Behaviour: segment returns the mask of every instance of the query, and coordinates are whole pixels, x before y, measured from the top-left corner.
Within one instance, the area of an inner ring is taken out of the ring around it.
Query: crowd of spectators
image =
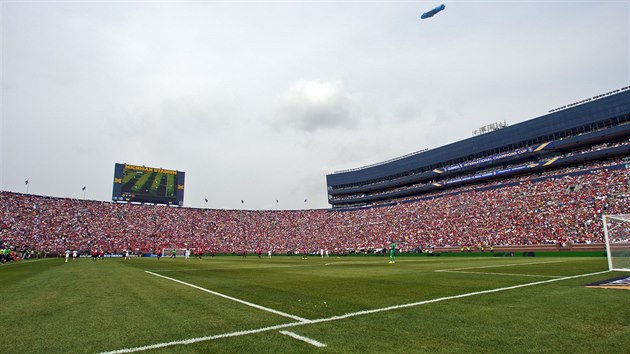
[[[413,195],[396,199],[397,202],[430,198],[457,193],[470,191],[485,188],[500,187],[512,183],[542,179],[569,174],[576,172],[601,168],[606,168],[617,165],[622,165],[630,162],[630,158],[627,157],[623,159],[615,159],[591,162],[586,165],[573,166],[544,171],[532,174],[517,175],[512,177],[506,178],[476,181],[475,183],[468,184],[436,190],[436,191],[420,195]],[[387,200],[372,202],[368,205],[378,205],[387,204],[391,202]]]
[[[461,181],[482,179],[490,173],[498,171],[511,169],[525,171],[521,173],[527,173],[528,166],[538,164],[542,166],[546,163],[559,158],[573,156],[606,149],[630,145],[630,140],[601,144],[564,153],[545,158],[538,158],[537,160],[525,161],[520,161],[516,163],[507,163],[485,169],[472,171],[467,173],[463,173],[449,178],[440,178],[432,180],[421,181],[411,185],[407,185],[389,189],[382,189],[369,192],[362,192],[353,194],[337,195],[329,195],[330,201],[341,201],[358,197],[385,195],[400,191],[412,189],[438,183],[444,185],[451,183],[457,183]],[[477,161],[492,160],[492,156],[481,159],[473,160],[467,164],[473,164]],[[612,164],[617,163],[617,161],[610,161],[606,164]],[[552,174],[558,172],[549,167]],[[498,154],[493,156],[499,157],[506,154]],[[447,166],[444,170],[454,169]],[[528,149],[519,149],[526,151]]]
[[[523,176],[496,184],[493,188],[473,188],[456,193],[437,195],[422,199],[380,206],[343,210],[334,209],[263,211],[200,209],[93,201],[47,197],[0,191],[0,240],[12,250],[24,249],[62,253],[68,249],[83,253],[97,248],[110,252],[152,252],[163,248],[194,249],[202,248],[205,252],[228,253],[252,252],[257,249],[270,250],[277,253],[328,250],[332,253],[356,250],[377,250],[386,248],[389,242],[398,240],[401,251],[441,247],[517,245],[603,242],[601,214],[630,213],[630,181],[627,168],[617,169],[597,168],[586,174],[529,179]]]
[[[481,165],[493,161],[509,161],[510,158],[534,151],[538,145],[519,148],[509,151],[470,160],[466,162],[443,166],[438,168],[444,171],[452,171],[476,165]],[[577,150],[565,152],[559,157],[566,157],[621,146],[630,144],[630,139],[614,142],[608,142],[584,148],[578,148]],[[380,183],[392,181],[412,175],[430,171],[434,167],[428,167],[427,169],[410,171],[395,178],[383,178],[373,182],[361,183],[361,187],[376,185]],[[605,131],[611,127],[603,127],[593,131],[583,132],[569,136],[571,138],[599,131]],[[342,191],[345,189],[351,189],[356,186],[335,187],[335,191]],[[623,122],[617,125],[622,126],[629,124],[629,122]],[[558,140],[560,142],[567,138],[563,138]],[[538,158],[535,157],[530,160],[534,161]],[[388,162],[379,163],[374,165],[384,164]],[[473,174],[480,172],[474,171]],[[404,156],[410,156],[416,153]],[[539,161],[545,161],[543,158]]]

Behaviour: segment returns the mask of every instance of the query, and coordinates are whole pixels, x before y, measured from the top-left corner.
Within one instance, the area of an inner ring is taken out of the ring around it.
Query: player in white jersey
[[[65,252],[65,262],[68,262],[69,256],[70,258],[70,253],[71,253],[69,249],[68,248]]]

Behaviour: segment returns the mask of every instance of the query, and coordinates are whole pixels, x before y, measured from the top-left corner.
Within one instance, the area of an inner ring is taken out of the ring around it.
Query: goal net
[[[630,214],[626,214],[624,215],[604,215],[603,218],[604,231],[608,260],[609,270],[614,271],[630,271]]]
[[[178,257],[184,258],[186,254],[186,249],[181,248],[183,249],[176,248],[178,249],[172,248],[164,248],[162,251],[162,257],[171,257],[180,258]]]

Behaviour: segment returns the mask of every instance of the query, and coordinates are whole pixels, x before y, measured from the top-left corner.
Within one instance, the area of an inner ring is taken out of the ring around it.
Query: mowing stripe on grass
[[[255,266],[245,267],[239,267],[239,269],[244,270],[250,269],[261,270],[273,269],[286,268],[311,267],[318,267],[322,264],[312,263],[309,264],[291,265],[282,265],[264,264],[260,264]],[[235,269],[233,267],[229,267],[224,267],[201,268],[189,269],[181,269],[183,268],[175,269],[156,269],[155,272],[180,272],[203,271],[231,270]]]
[[[368,264],[372,265],[377,264],[377,263],[366,261],[339,261],[341,262],[337,262],[325,263],[324,266],[337,265],[343,264],[362,265]]]
[[[358,316],[388,311],[410,307],[449,300],[462,298],[479,295],[499,292],[548,283],[565,280],[582,277],[606,273],[611,271],[608,270],[604,271],[578,275],[552,279],[506,287],[486,290],[475,292],[458,295],[450,296],[427,300],[406,304],[391,306],[383,308],[361,311],[332,317],[328,318],[311,320],[308,324],[327,322]]]
[[[120,349],[115,351],[103,352],[100,354],[118,354],[129,353],[178,345],[185,345],[199,342],[258,333],[286,328],[295,327],[310,324],[321,323],[335,321],[353,317],[382,312],[417,306],[432,303],[461,298],[516,289],[543,284],[572,279],[602,274],[611,272],[607,270],[598,272],[558,278],[506,287],[475,292],[464,294],[433,299],[407,304],[393,306],[377,309],[361,311],[332,317],[313,320],[308,320],[273,326],[250,330],[226,333],[212,336],[202,337],[156,344],[140,347]],[[201,290],[211,292],[196,286],[192,286]],[[153,273],[152,274],[169,279],[170,278]],[[188,285],[190,285],[177,280],[170,279]]]
[[[326,344],[320,342],[307,337],[305,337],[289,331],[280,331],[279,333],[286,335],[305,342],[314,346],[319,347],[326,347]]]
[[[59,260],[60,261],[64,258],[58,257],[60,258],[44,258],[30,259],[18,261],[14,261],[2,264],[0,264],[0,269],[2,269],[9,266],[13,266],[14,267],[19,265],[30,264],[36,262],[46,261],[50,261]]]
[[[302,322],[309,322],[310,320],[289,314],[276,310],[259,305],[239,299],[223,294],[210,290],[173,278],[162,275],[148,271],[145,271],[146,273],[166,279],[200,290],[230,300],[252,307],[268,312],[273,313],[278,315],[296,320]]]
[[[537,277],[544,277],[555,278],[564,277],[562,276],[546,275],[524,274],[507,273],[485,272],[460,271],[454,270],[453,271],[449,270],[442,270],[439,272],[456,273],[472,274],[489,275],[499,275],[516,276]]]
[[[437,272],[442,272],[457,271],[461,270],[478,269],[490,268],[503,267],[507,267],[525,265],[534,265],[541,264],[556,263],[567,262],[563,260],[560,261],[553,261],[541,262],[519,263],[503,264],[499,265],[495,265],[483,266],[474,267],[456,268],[448,269],[434,270]]]

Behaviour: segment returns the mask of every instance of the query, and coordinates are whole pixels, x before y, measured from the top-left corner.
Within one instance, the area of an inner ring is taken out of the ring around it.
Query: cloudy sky
[[[379,162],[422,149],[438,147],[471,136],[473,129],[495,122],[513,124],[545,114],[548,110],[626,86],[629,82],[629,1],[444,1],[447,9],[429,20],[419,20],[419,14],[441,4],[437,1],[94,1],[1,1],[2,64],[0,189],[25,193],[25,179],[32,194],[79,198],[85,194],[87,199],[111,201],[114,164],[118,162],[186,171],[185,206],[236,209],[287,209],[328,208],[325,174]]]

